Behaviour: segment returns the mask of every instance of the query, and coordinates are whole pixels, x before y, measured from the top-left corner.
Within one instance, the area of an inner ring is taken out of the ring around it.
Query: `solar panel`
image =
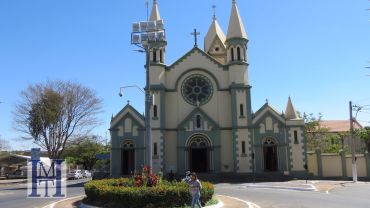
[[[140,23],[133,23],[132,26],[132,31],[136,33],[136,32],[140,32]]]
[[[149,41],[155,41],[156,39],[156,32],[150,32],[149,34],[148,32],[148,37]]]
[[[132,37],[132,43],[136,44],[140,44],[141,43],[141,39],[139,34],[133,34]]]
[[[160,41],[165,41],[165,35],[164,31],[159,31],[161,32],[157,32],[157,40]]]
[[[156,29],[159,30],[164,30],[164,24],[163,20],[157,20],[156,23]]]
[[[148,33],[150,31],[155,31],[156,29],[156,21],[149,21],[147,25],[147,29]]]
[[[147,32],[148,22],[140,22],[140,31],[143,32]]]

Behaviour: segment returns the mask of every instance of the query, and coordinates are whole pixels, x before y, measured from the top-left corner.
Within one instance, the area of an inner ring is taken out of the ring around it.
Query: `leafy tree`
[[[356,135],[357,136],[365,142],[367,151],[370,152],[370,127],[368,126],[369,127],[365,127],[362,129],[357,129],[355,133]]]
[[[303,116],[305,123],[305,131],[307,139],[307,147],[309,151],[314,151],[316,148],[320,148],[322,152],[329,153],[337,153],[341,150],[348,151],[348,146],[344,145],[344,136],[348,136],[349,132],[345,132],[337,133],[329,132],[329,129],[321,126],[320,124],[322,120],[322,114],[320,113],[316,116],[313,114],[306,114],[306,112]]]
[[[101,143],[100,142],[97,136],[93,136],[87,137],[89,136],[85,137],[79,138],[71,142],[67,145],[63,154],[64,157],[66,158],[67,162],[78,165],[83,165],[84,169],[91,170],[97,162],[96,155],[99,154],[110,153],[106,151],[106,147]]]
[[[21,92],[21,101],[17,103],[14,112],[15,129],[23,133],[32,137],[35,143],[48,151],[48,156],[53,159],[60,158],[63,151],[68,140],[79,135],[85,135],[94,127],[100,123],[96,115],[101,112],[102,106],[102,100],[97,98],[94,91],[77,83],[58,81],[47,81],[49,82],[31,85],[25,90]]]
[[[303,118],[305,122],[305,132],[307,140],[307,147],[309,151],[314,151],[317,147],[321,147],[321,139],[328,131],[328,129],[326,128],[321,127],[320,122],[322,119],[322,115],[320,112],[316,118],[313,113],[309,114],[304,113]]]

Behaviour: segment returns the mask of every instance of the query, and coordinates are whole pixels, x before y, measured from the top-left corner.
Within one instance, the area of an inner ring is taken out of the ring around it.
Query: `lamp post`
[[[138,86],[136,85],[130,85],[128,86],[124,86],[120,87],[120,90],[118,94],[121,98],[123,95],[123,89],[128,88],[136,88],[137,89],[144,94],[146,93]]]
[[[145,99],[145,134],[146,158],[145,162],[148,166],[152,167],[152,141],[150,115],[150,109],[152,102],[150,94],[150,79],[149,75],[150,63],[150,52],[153,48],[152,46],[156,43],[161,41],[165,41],[165,33],[163,24],[163,20],[158,20],[154,21],[148,21],[137,23],[133,23],[132,27],[131,40],[131,44],[132,44],[142,49],[137,51],[141,52],[145,52],[146,56],[146,62],[145,66],[146,74]]]

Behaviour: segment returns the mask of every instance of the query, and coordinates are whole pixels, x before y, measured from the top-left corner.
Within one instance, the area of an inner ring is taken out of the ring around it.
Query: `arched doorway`
[[[277,146],[275,141],[271,138],[266,138],[264,141],[263,145],[264,163],[264,167],[265,171],[277,171],[278,169],[278,163],[277,150]]]
[[[135,171],[135,150],[133,142],[130,140],[126,140],[128,141],[124,141],[121,146],[121,175],[128,175]]]
[[[188,162],[189,166],[188,166],[190,171],[199,172],[207,172],[210,170],[211,162],[211,145],[209,140],[206,136],[199,134],[198,134],[191,137],[188,142]]]

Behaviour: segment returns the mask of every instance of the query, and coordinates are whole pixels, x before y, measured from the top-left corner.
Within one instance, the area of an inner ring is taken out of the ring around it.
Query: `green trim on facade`
[[[171,65],[167,67],[166,66],[166,70],[171,70],[182,62],[192,54],[196,51],[200,53],[201,55],[205,57],[210,61],[217,65],[224,70],[227,70],[227,66],[225,66],[220,63],[215,59],[213,57],[206,53],[202,50],[197,47],[193,47],[192,49],[175,62]]]
[[[246,47],[246,51],[247,50],[247,46],[246,45],[248,44],[249,40],[244,38],[236,37],[228,39],[227,39],[225,43],[226,44],[226,48],[228,49],[232,46],[242,45]]]
[[[232,122],[232,136],[233,162],[233,168],[234,172],[237,172],[237,149],[236,145],[237,135],[236,136],[237,128],[237,124],[238,126],[237,119],[237,106],[236,89],[234,88],[230,88],[231,98],[231,104]]]
[[[215,75],[213,74],[208,70],[201,68],[193,68],[189,69],[180,74],[177,79],[175,83],[175,89],[174,89],[171,91],[178,92],[178,91],[181,92],[177,89],[179,89],[179,83],[182,78],[183,77],[191,72],[198,71],[204,72],[205,73],[210,76],[215,83],[216,85],[216,89],[219,90],[220,90],[220,87],[219,82]],[[172,89],[168,89],[169,92]]]
[[[185,128],[184,126],[190,121],[194,121],[195,119],[193,118],[197,115],[201,115],[202,118],[204,118],[203,120],[208,122],[209,123],[213,126],[213,129],[217,129],[219,128],[217,123],[203,111],[200,107],[196,107],[193,111],[188,114],[188,115],[184,120],[179,123],[178,128],[178,129],[182,129],[181,130]]]

